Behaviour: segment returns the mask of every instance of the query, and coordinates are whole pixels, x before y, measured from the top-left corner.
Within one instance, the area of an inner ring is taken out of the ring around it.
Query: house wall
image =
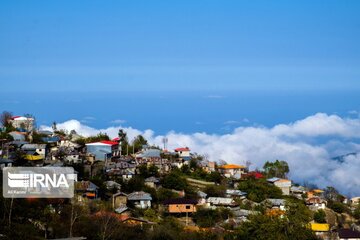
[[[29,132],[33,130],[33,126],[34,120],[30,118],[26,119],[28,120],[11,120],[10,122],[14,128],[23,128]]]
[[[280,188],[282,191],[284,195],[290,195],[291,182],[290,181],[288,182],[274,182],[274,185]]]
[[[168,207],[168,212],[171,213],[187,213],[185,212],[191,213],[196,212],[196,208],[195,205],[189,204],[181,204],[177,205],[175,204],[170,204]]]
[[[190,151],[180,151],[179,153],[178,151],[179,157],[190,157]]]
[[[65,159],[66,159],[66,161],[77,163],[82,161],[80,159],[79,156],[80,155],[67,155]]]
[[[117,208],[119,207],[127,204],[127,197],[125,196],[116,196],[114,199],[114,207]]]
[[[105,156],[106,152],[108,154],[112,153],[112,146],[110,145],[86,145],[87,153],[90,153],[95,155],[95,160],[98,160],[105,161],[106,157]]]
[[[151,201],[149,200],[142,200],[138,201],[134,201],[135,208],[136,207],[142,209],[151,208]]]

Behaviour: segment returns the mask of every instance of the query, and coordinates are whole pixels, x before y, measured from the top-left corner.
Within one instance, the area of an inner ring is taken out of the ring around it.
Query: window
[[[186,209],[190,209],[191,207],[192,206],[188,205],[187,204]]]

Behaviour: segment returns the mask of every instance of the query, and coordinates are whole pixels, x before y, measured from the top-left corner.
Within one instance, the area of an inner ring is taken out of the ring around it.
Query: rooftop
[[[152,198],[151,195],[148,193],[141,191],[139,192],[134,192],[129,194],[128,196],[128,200],[132,201],[143,200],[150,200],[151,202]]]
[[[246,167],[242,165],[231,164],[227,164],[225,165],[219,166],[219,168],[224,169],[245,169]]]
[[[197,201],[193,199],[177,198],[175,199],[168,199],[163,202],[164,205],[179,204],[197,204]]]
[[[311,228],[313,231],[320,232],[328,232],[330,229],[330,225],[328,224],[312,223],[311,224]]]
[[[183,148],[177,148],[176,147],[175,152],[179,152],[182,151],[180,152],[185,151],[189,151],[191,150],[187,147]]]
[[[350,229],[340,229],[338,230],[339,238],[350,239],[359,239],[360,237],[360,232]]]

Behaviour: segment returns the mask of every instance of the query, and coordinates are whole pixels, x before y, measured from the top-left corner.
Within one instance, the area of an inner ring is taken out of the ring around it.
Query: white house
[[[291,180],[286,179],[282,179],[274,177],[274,178],[267,179],[268,182],[272,184],[281,189],[284,195],[290,195],[290,191],[291,185],[292,184]]]
[[[231,164],[226,164],[218,167],[218,171],[225,176],[225,177],[230,178],[240,179],[242,174],[244,174],[246,169],[246,167],[241,165]]]
[[[14,128],[19,129],[23,129],[29,132],[33,130],[34,126],[34,118],[21,116],[15,116],[11,118],[9,122],[11,123]]]
[[[129,194],[128,197],[128,202],[129,202],[133,203],[135,207],[142,209],[151,208],[151,204],[152,198],[150,194],[142,191],[138,192],[134,192]]]
[[[176,148],[175,151],[179,156],[179,158],[181,158],[185,160],[190,160],[190,149],[187,147],[183,148]]]

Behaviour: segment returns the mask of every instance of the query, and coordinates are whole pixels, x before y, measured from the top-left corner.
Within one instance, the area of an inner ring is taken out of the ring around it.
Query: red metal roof
[[[22,116],[14,116],[10,118],[13,120],[17,119],[15,118],[20,118]]]
[[[176,148],[175,150],[176,152],[185,151],[189,151],[191,150],[187,147],[185,148]]]
[[[258,172],[249,172],[248,175],[251,176],[255,177],[257,179],[264,178],[264,175],[262,173]]]
[[[120,141],[120,139],[121,138],[117,137],[113,139],[111,140],[113,141]]]
[[[99,142],[102,142],[100,143],[111,145],[118,145],[119,143],[114,141],[110,141],[104,140]]]

